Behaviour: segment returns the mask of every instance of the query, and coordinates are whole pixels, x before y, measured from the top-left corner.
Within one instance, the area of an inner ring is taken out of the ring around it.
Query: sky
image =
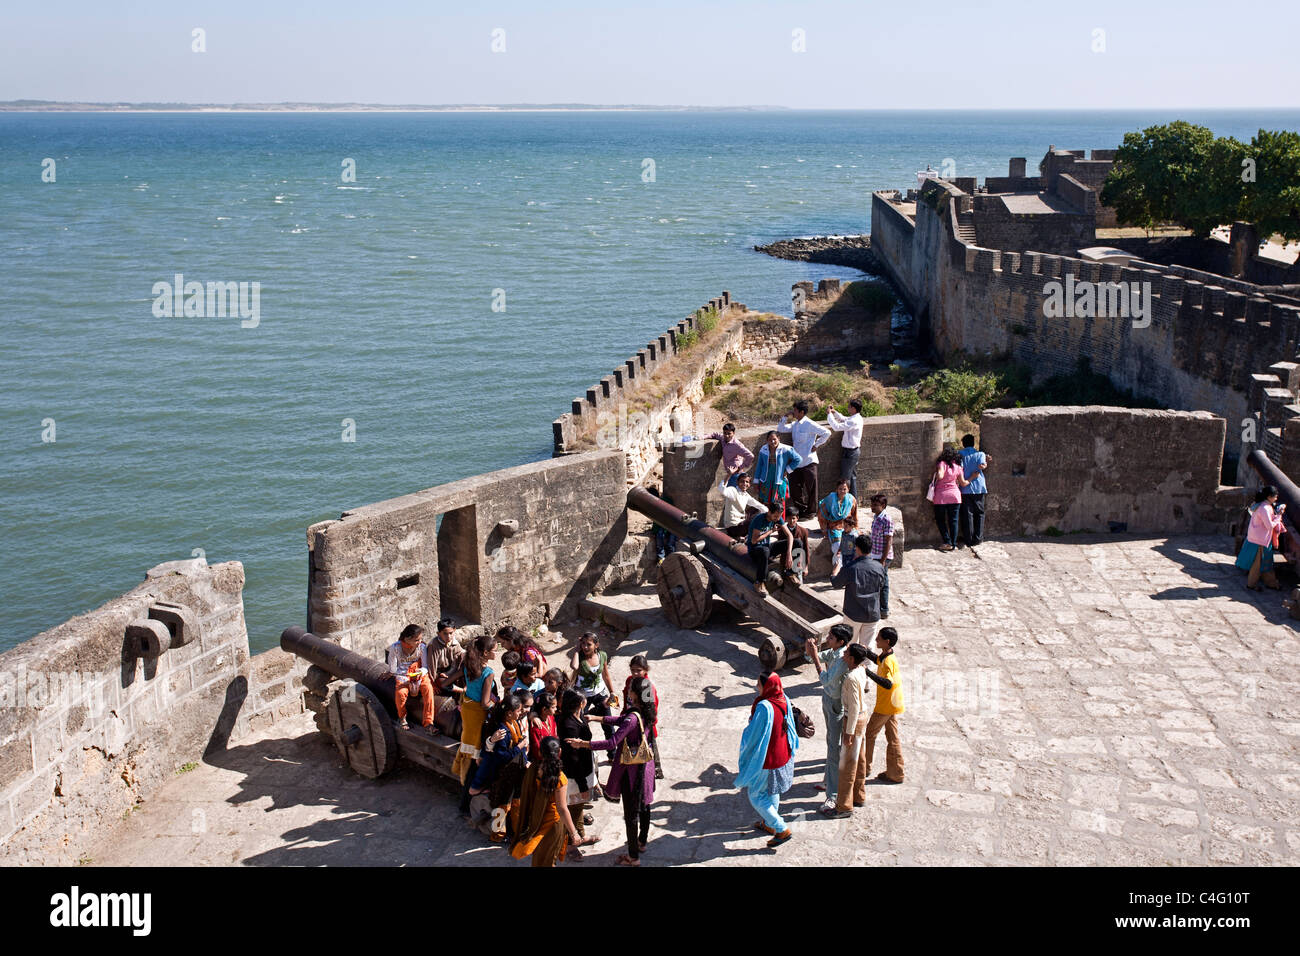
[[[717,107],[768,106],[809,109],[1060,109],[1297,107],[1294,42],[1300,34],[1300,3],[1133,0],[1070,4],[1000,0],[973,4],[858,0],[618,3],[473,2],[224,0],[220,2],[67,0],[56,5],[6,1],[0,8],[0,98],[89,102],[471,104],[588,103]],[[194,52],[193,30],[202,29],[205,52]]]

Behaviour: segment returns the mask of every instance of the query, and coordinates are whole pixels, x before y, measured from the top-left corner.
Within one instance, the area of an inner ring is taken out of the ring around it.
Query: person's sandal
[[[639,860],[635,860],[626,854],[621,854],[616,860],[616,865],[629,866],[639,866],[640,864]]]
[[[776,834],[765,844],[770,848],[776,848],[791,839],[793,835],[791,829],[787,829],[781,833]]]

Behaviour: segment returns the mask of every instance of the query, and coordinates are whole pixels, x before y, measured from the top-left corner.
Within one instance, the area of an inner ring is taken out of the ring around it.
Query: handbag
[[[933,479],[928,486],[926,494],[926,500],[932,503],[934,502],[936,484]]]
[[[639,713],[633,712],[641,732],[641,739],[635,751],[630,751],[626,737],[623,741],[619,759],[622,765],[641,765],[653,760],[653,752],[646,738],[646,734]]]
[[[807,739],[815,736],[816,730],[814,722],[808,715],[795,705],[791,704],[791,706],[796,727],[796,732],[798,737]]]

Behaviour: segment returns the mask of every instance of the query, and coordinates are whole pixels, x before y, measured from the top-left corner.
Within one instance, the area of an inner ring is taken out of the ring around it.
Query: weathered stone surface
[[[1031,535],[1049,530],[1105,532],[1113,526],[1132,533],[1226,532],[1227,515],[1218,498],[1226,422],[1206,412],[1177,412],[1160,410],[1089,407],[990,409],[981,420],[980,448],[989,456],[986,524],[990,534]]]
[[[234,681],[246,680],[248,653],[242,610],[243,568],[234,562],[212,566],[184,560],[152,569],[145,582],[126,594],[38,636],[0,655],[0,673],[22,699],[2,708],[6,744],[0,747],[0,793],[7,797],[9,826],[0,836],[3,860],[50,864],[75,862],[89,834],[116,818],[136,800],[151,793],[180,764],[201,755],[231,704],[225,688]],[[223,650],[207,651],[197,639],[165,649],[156,659],[138,660],[126,652],[127,626],[160,604],[175,605],[193,629],[225,642]],[[210,687],[198,689],[190,677],[197,661]]]
[[[492,629],[507,623],[528,627],[576,608],[624,544],[626,536],[624,458],[620,452],[594,452],[562,457],[482,475],[349,511],[338,521],[313,526],[309,534],[311,553],[309,620],[312,633],[337,640],[355,652],[377,657],[407,623],[422,623],[430,632],[441,615]],[[518,521],[518,531],[507,538],[497,528],[502,520]]]

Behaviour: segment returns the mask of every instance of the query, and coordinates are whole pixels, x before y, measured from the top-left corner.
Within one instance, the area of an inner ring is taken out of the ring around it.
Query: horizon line
[[[7,112],[314,112],[414,112],[673,111],[776,112],[852,112],[869,113],[914,112],[1010,113],[1015,112],[1097,112],[1128,113],[1158,111],[1248,112],[1253,111],[1300,112],[1300,107],[1272,106],[1201,106],[1047,107],[1043,106],[997,107],[946,106],[940,107],[810,107],[754,104],[731,106],[680,104],[522,103],[498,103],[399,104],[348,102],[320,102],[287,100],[271,102],[196,103],[173,101],[102,101],[22,99],[0,100],[0,111]]]

